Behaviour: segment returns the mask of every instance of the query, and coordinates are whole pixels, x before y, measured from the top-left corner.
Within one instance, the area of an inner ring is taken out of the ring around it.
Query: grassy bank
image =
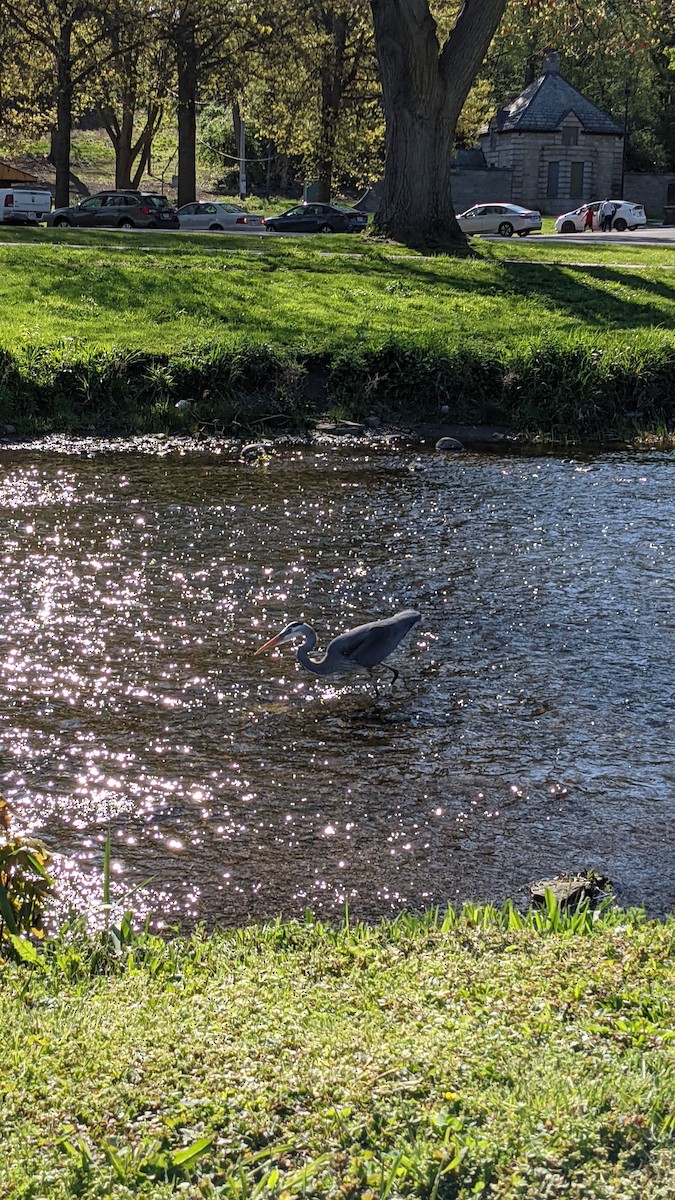
[[[372,928],[287,923],[171,942],[143,935],[116,959],[78,937],[47,946],[40,966],[5,964],[0,973],[0,1038],[4,1097],[0,1112],[0,1196],[14,1199],[183,1194],[198,1197],[342,1197],[352,1200],[396,1198],[534,1200],[562,1196],[577,1200],[668,1200],[675,1171],[675,1062],[672,1027],[674,921],[650,922],[638,913],[535,920],[468,906],[461,915],[408,917]]]
[[[534,241],[485,245],[471,258],[425,257],[355,238],[279,239],[43,231],[13,231],[16,245],[3,230],[0,245],[0,420],[28,433],[96,427],[155,431],[208,424],[252,429],[262,420],[295,423],[336,405],[351,415],[397,415],[409,420],[432,419],[448,404],[448,421],[501,421],[528,432],[587,437],[666,425],[673,420],[671,379],[675,352],[675,254],[669,249],[537,245]],[[191,399],[188,413],[176,414],[176,402]]]
[[[219,343],[187,344],[172,354],[112,350],[98,351],[67,342],[55,348],[31,347],[12,352],[0,350],[0,423],[10,434],[41,435],[55,431],[121,433],[196,432],[248,435],[261,431],[279,434],[309,427],[318,414],[357,419],[376,414],[384,421],[503,425],[529,436],[541,435],[557,441],[598,441],[672,429],[675,419],[674,396],[675,346],[657,341],[600,350],[571,339],[556,343],[538,339],[510,350],[488,347],[446,348],[440,341],[423,344],[394,336],[378,345],[338,342],[319,351],[251,344],[232,349]]]

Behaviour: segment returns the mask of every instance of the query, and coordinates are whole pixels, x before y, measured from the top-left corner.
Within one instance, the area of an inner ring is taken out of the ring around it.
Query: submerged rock
[[[269,440],[266,440],[255,443],[251,443],[243,446],[239,454],[239,461],[244,463],[253,464],[263,459],[269,458],[274,450],[274,443]]]
[[[337,422],[318,422],[315,427],[318,433],[336,436],[343,435],[358,435],[364,433],[364,425],[360,423],[347,421],[339,421]]]
[[[438,451],[461,452],[465,451],[465,447],[463,443],[455,438],[445,436],[447,437],[441,437],[436,443],[434,448]]]
[[[542,907],[545,903],[546,892],[550,890],[561,908],[574,908],[584,900],[596,901],[608,894],[611,884],[607,877],[588,872],[575,875],[562,874],[550,879],[545,879],[532,882],[529,886],[530,895],[533,906]]]
[[[372,430],[379,429],[381,426],[381,422],[380,418],[375,415],[371,415],[366,417],[364,423],[366,427]]]

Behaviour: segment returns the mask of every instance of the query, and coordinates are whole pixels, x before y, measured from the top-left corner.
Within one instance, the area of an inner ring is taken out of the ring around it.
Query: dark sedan
[[[367,224],[367,214],[348,207],[322,203],[303,203],[282,214],[265,218],[263,223],[266,230],[274,232],[305,233],[347,233],[365,231]]]

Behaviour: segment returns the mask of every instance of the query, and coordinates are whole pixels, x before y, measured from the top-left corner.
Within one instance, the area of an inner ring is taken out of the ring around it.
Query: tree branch
[[[447,39],[440,55],[439,68],[444,84],[452,79],[453,91],[464,99],[469,91],[479,67],[488,49],[506,6],[506,0],[465,0],[454,27]]]

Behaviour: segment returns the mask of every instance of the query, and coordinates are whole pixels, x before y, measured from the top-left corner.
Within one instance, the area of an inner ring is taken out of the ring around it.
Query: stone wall
[[[475,204],[494,202],[511,202],[513,198],[513,172],[507,169],[486,169],[482,170],[468,169],[452,169],[451,174],[451,185],[453,206],[456,213],[461,213]]]
[[[545,195],[547,179],[547,162],[552,153],[533,141],[512,147],[511,165],[484,169],[453,169],[451,175],[453,207],[458,214],[477,203],[512,202],[547,213],[559,214],[579,206],[582,202],[607,197],[617,199],[622,198],[644,204],[649,218],[662,219],[665,204],[675,204],[675,174],[627,173],[621,198],[621,152],[611,145],[617,139],[596,135],[589,149],[580,146],[556,148],[557,161],[562,161],[562,150],[573,161],[589,161],[592,169],[584,173],[585,196],[579,197],[561,197],[552,201]],[[359,204],[360,209],[376,212],[382,185],[377,183]],[[570,174],[561,169],[563,183]]]
[[[513,197],[512,182],[512,172],[508,170],[472,169],[459,169],[451,168],[451,187],[454,212],[461,213],[475,204],[493,202],[511,202]],[[358,207],[363,211],[376,212],[381,198],[382,184],[378,182],[359,200]]]
[[[644,205],[648,218],[659,219],[663,218],[664,205],[675,205],[675,173],[661,174],[635,173],[626,173],[624,185],[624,198]]]

